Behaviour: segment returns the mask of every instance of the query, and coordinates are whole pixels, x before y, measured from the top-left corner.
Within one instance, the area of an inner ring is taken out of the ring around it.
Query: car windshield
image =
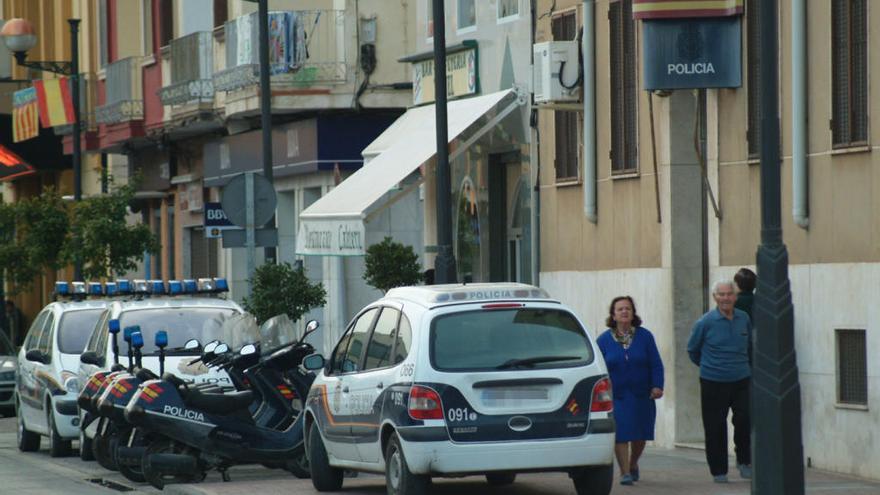
[[[572,314],[562,310],[542,308],[515,308],[468,311],[437,316],[432,322],[430,338],[431,363],[436,370],[447,371],[506,370],[539,369],[581,366],[591,363],[594,357],[584,330]]]
[[[158,351],[154,344],[156,331],[165,330],[168,336],[168,349],[182,348],[188,340],[195,339],[204,344],[213,340],[222,340],[223,335],[222,331],[225,320],[239,313],[233,309],[224,308],[188,307],[170,308],[157,308],[134,310],[123,312],[120,317],[120,328],[139,325],[144,341],[144,346],[141,351],[143,355],[157,355]],[[192,354],[196,356],[201,350],[194,350]]]
[[[59,334],[58,339],[60,352],[67,354],[78,354],[82,353],[88,340],[92,333],[103,310],[104,309],[90,309],[86,310],[67,311],[62,316],[58,329]]]
[[[4,333],[0,332],[0,355],[13,355],[15,354],[13,346]]]

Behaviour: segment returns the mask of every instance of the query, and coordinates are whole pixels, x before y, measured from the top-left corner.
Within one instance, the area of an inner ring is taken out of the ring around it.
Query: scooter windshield
[[[224,321],[219,334],[218,340],[228,345],[230,349],[237,351],[246,344],[255,344],[259,342],[261,338],[260,329],[253,315],[245,313],[234,316]]]
[[[302,336],[302,331],[298,330],[289,317],[285,314],[280,314],[265,321],[260,327],[261,341],[261,345],[263,349],[270,351],[291,343],[298,342]]]

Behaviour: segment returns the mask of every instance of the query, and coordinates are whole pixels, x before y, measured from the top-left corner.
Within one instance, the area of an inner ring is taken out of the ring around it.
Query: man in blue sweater
[[[723,280],[713,284],[712,295],[718,306],[701,317],[694,326],[688,344],[689,357],[700,369],[702,419],[704,428],[706,457],[714,482],[727,483],[728,461],[727,417],[729,409],[733,411],[734,441],[738,469],[742,478],[751,478],[750,425],[750,366],[752,327],[750,319],[746,313],[734,307],[736,296],[733,281]]]

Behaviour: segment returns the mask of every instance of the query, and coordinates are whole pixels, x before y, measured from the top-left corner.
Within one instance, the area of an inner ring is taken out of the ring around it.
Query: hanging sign
[[[736,88],[742,85],[741,58],[741,17],[733,17],[682,19],[643,20],[643,52],[644,86],[645,90],[708,88]]]
[[[447,49],[446,65],[447,95],[449,99],[472,95],[479,93],[478,74],[478,54],[476,42],[467,41],[459,45]],[[413,105],[419,105],[435,102],[434,79],[434,64],[433,53],[427,53],[401,59],[402,62],[412,62],[413,90]]]

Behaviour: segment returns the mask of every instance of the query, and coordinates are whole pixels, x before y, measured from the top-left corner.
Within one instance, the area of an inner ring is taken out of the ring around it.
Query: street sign
[[[205,238],[217,238],[221,237],[222,231],[229,229],[239,229],[233,223],[229,221],[219,202],[209,202],[204,204],[204,219],[203,223],[205,230]]]
[[[644,90],[668,89],[719,88],[734,88],[742,86],[741,53],[741,20],[739,16],[732,17],[673,19],[643,19],[643,50]]]
[[[222,209],[230,222],[242,228],[246,228],[246,179],[244,173],[236,176],[221,189],[221,201]],[[277,199],[273,184],[260,174],[253,174],[254,222],[254,227],[260,227],[266,224],[274,216],[277,203]]]
[[[232,229],[222,231],[222,248],[239,248],[246,247],[246,231],[243,229]],[[261,228],[254,231],[254,236],[255,246],[264,247],[276,247],[278,244],[278,232],[276,228]]]

